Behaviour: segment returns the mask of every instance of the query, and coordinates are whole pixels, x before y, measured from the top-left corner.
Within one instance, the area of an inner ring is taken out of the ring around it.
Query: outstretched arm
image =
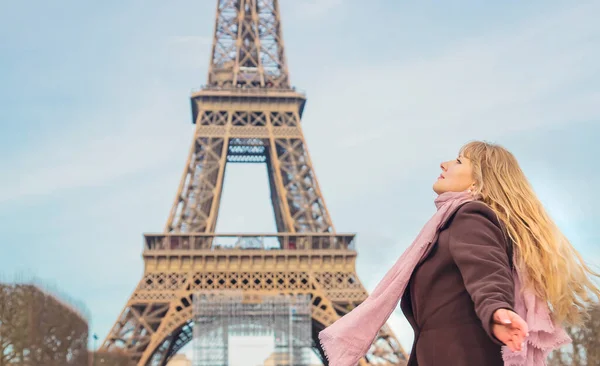
[[[508,319],[513,324],[521,324],[514,316],[519,317],[513,312],[514,300],[514,282],[510,262],[508,243],[493,211],[483,203],[475,202],[466,204],[460,208],[449,228],[450,240],[450,252],[461,273],[465,286],[475,305],[475,310],[482,323],[483,327],[493,341],[505,344],[512,348],[512,336],[508,339],[503,332],[501,337],[496,336],[497,325]],[[507,328],[510,324],[503,324],[501,329],[508,329],[510,334],[513,329]]]

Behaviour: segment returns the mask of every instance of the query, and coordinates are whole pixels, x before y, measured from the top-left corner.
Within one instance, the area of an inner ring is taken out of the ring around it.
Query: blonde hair
[[[549,216],[536,195],[514,156],[502,146],[474,140],[461,148],[460,153],[472,162],[475,184],[474,193],[479,195],[484,203],[493,209],[506,228],[507,233],[514,246],[515,266],[525,275],[523,279],[524,286],[533,290],[542,299],[546,300],[551,310],[553,318],[559,322],[570,324],[580,324],[586,312],[587,305],[592,301],[592,295],[599,297],[600,291],[591,278],[600,276],[591,269]]]

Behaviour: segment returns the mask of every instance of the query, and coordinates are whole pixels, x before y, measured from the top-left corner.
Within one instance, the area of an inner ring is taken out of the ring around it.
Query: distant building
[[[192,364],[191,360],[189,360],[185,354],[178,354],[171,358],[171,359],[167,364],[167,366],[191,366]]]

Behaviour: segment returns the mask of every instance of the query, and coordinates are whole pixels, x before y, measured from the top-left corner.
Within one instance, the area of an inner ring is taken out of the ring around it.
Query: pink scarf
[[[353,310],[319,333],[321,345],[331,366],[356,366],[361,358],[365,356],[378,333],[398,304],[418,263],[425,257],[436,240],[440,229],[461,205],[474,199],[468,192],[447,192],[438,196],[435,201],[437,211],[425,225],[414,241],[391,268],[368,298]],[[518,276],[515,276],[515,311],[528,322],[530,334],[522,351],[515,354],[503,346],[503,355],[506,366],[545,366],[545,358],[551,350],[571,341],[562,328],[551,321],[548,306],[527,291],[519,293],[521,287]]]
[[[550,315],[550,311],[547,303],[541,300],[531,291],[526,289],[522,291],[521,279],[524,275],[515,270],[513,274],[515,282],[515,302],[514,311],[526,321],[530,330],[523,349],[519,352],[513,352],[507,347],[502,347],[502,352],[505,366],[545,366],[547,357],[551,351],[571,342],[570,338],[561,325],[552,320]]]

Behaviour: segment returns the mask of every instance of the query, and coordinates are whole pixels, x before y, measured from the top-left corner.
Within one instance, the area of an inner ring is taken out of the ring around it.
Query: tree
[[[87,321],[79,311],[38,287],[30,284],[0,284],[0,366],[25,365],[50,366],[87,366],[87,349],[88,327]]]
[[[582,327],[569,327],[565,329],[573,341],[571,345],[566,346],[552,353],[549,358],[548,362],[548,366],[595,366],[600,365],[600,304],[597,303],[589,307],[588,317]]]
[[[123,352],[117,351],[110,351],[101,350],[94,352],[90,352],[90,366],[135,366],[135,362],[131,360],[129,356]]]

